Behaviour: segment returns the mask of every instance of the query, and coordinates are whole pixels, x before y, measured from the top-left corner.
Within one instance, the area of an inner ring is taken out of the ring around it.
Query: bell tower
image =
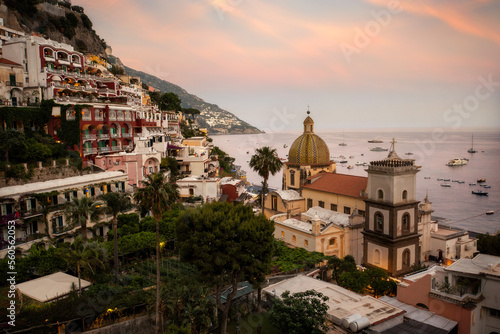
[[[366,170],[368,174],[368,179],[366,193],[366,220],[363,232],[364,238],[363,248],[364,258],[364,264],[381,268],[387,270],[391,275],[398,276],[408,271],[412,265],[419,262],[420,258],[418,223],[418,207],[419,201],[416,200],[416,176],[421,166],[416,166],[413,159],[400,159],[395,150],[395,142],[394,138],[391,143],[391,148],[388,155],[384,160],[372,161]]]

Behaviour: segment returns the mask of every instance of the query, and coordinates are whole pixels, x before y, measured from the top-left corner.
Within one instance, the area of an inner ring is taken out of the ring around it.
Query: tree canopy
[[[227,203],[215,203],[184,211],[179,217],[177,223],[177,239],[182,259],[195,265],[199,271],[201,276],[216,287],[216,297],[217,305],[222,311],[221,333],[225,333],[227,318],[231,302],[237,291],[237,286],[240,281],[247,280],[252,283],[261,282],[265,279],[265,274],[269,272],[273,248],[273,223],[261,215],[256,216],[251,207],[242,205],[235,206]],[[221,299],[222,290],[227,285],[231,286],[231,290],[224,304]]]
[[[320,293],[313,290],[306,290],[308,291],[291,294],[287,290],[281,295],[281,299],[276,297],[270,315],[274,325],[280,329],[283,333],[296,334],[318,334],[323,333],[328,329],[325,323],[328,307],[326,303],[329,298]]]

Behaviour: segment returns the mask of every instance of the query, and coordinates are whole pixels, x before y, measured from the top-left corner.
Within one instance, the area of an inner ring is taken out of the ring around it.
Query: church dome
[[[313,131],[314,122],[310,116],[308,115],[304,121],[304,133],[294,141],[290,148],[288,156],[288,162],[292,164],[309,165],[325,165],[330,164],[330,153],[328,147],[323,139],[315,134]]]

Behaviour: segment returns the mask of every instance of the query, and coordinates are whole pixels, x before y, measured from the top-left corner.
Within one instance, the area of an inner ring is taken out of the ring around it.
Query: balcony
[[[122,151],[122,147],[119,145],[117,146],[112,146],[110,150],[111,152],[115,152]]]
[[[110,137],[110,135],[108,134],[99,134],[98,137],[98,139],[109,139]]]
[[[104,120],[103,116],[95,116],[95,121],[103,121]]]
[[[23,87],[23,83],[21,82],[5,81],[5,85],[8,87]]]
[[[123,115],[122,116],[118,116],[117,119],[117,121],[124,121],[125,119]]]
[[[97,139],[97,136],[94,134],[86,134],[82,136],[82,137],[84,141],[95,140]]]
[[[119,138],[120,137],[120,133],[112,133],[111,136],[111,138]]]
[[[111,151],[112,150],[108,147],[99,147],[98,150],[99,153],[106,153]]]
[[[132,137],[132,134],[130,133],[123,133],[121,134],[122,138],[128,138]]]
[[[128,144],[130,145],[124,145],[123,148],[124,151],[129,151],[133,150],[134,146],[133,148],[133,144]]]
[[[97,148],[85,148],[83,152],[84,156],[89,155],[93,155],[97,154]]]

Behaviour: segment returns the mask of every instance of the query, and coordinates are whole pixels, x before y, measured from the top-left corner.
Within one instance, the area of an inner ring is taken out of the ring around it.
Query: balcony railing
[[[128,138],[132,137],[132,134],[130,133],[123,133],[121,134],[123,138]]]
[[[110,152],[111,151],[109,147],[99,147],[98,150],[99,154],[100,153]]]
[[[98,137],[94,134],[85,134],[83,137],[84,142],[86,140],[94,140]]]
[[[99,134],[98,137],[100,139],[108,139],[110,138],[109,134]]]
[[[97,148],[85,148],[83,154],[86,155],[93,155],[97,154]]]
[[[104,120],[103,116],[95,116],[95,121],[103,121]]]
[[[13,87],[22,87],[23,85],[23,83],[21,82],[17,82],[7,81],[5,82],[6,86]]]
[[[133,150],[133,144],[128,144],[130,145],[125,145],[123,146],[123,150]]]
[[[111,138],[119,138],[120,137],[120,133],[112,133],[111,136]]]
[[[122,151],[122,147],[119,145],[117,146],[112,146],[110,150],[111,151],[113,152]]]

